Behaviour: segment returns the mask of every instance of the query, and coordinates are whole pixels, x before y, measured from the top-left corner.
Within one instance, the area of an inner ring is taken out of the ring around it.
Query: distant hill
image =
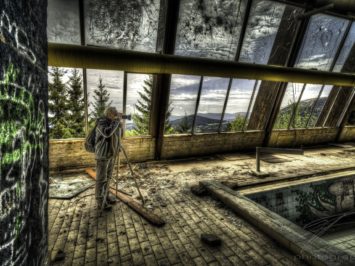
[[[313,99],[308,99],[300,102],[299,105],[299,111],[300,113],[312,111],[311,110],[317,98],[311,98]],[[319,113],[320,113],[327,100],[327,97],[323,97],[319,99],[316,104],[313,112],[314,114]],[[288,105],[280,110],[280,114],[283,115],[281,114],[289,113],[293,111],[292,109],[293,107],[292,105]]]

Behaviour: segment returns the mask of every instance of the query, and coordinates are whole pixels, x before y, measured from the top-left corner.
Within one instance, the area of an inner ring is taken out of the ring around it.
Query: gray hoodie
[[[95,153],[96,159],[101,160],[109,159],[114,156],[116,156],[119,149],[119,135],[121,131],[121,124],[119,121],[111,120],[107,118],[100,118],[97,122],[96,132],[95,147]]]

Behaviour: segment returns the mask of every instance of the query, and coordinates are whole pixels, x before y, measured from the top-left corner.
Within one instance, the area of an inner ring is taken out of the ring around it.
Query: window
[[[352,49],[353,49],[355,41],[355,23],[352,23],[352,25],[348,35],[340,53],[335,65],[333,71],[338,72],[349,71],[346,69],[343,70],[344,65],[349,56]],[[354,64],[353,62],[352,65]]]
[[[226,95],[229,82],[229,78],[208,77],[204,77],[201,90],[201,95],[199,103],[198,110],[195,120],[195,127],[194,131],[197,133],[216,132],[218,131],[221,118]]]
[[[166,122],[165,134],[172,134],[191,133],[192,129],[192,125],[194,120],[197,98],[200,85],[201,77],[197,76],[181,75],[172,75],[171,79],[170,92],[170,97],[167,117]]]
[[[126,114],[132,114],[132,120],[125,120],[126,127],[125,136],[149,135],[150,126],[151,104],[152,97],[153,83],[153,75],[141,74],[127,74],[127,93],[126,110]]]
[[[82,73],[81,69],[50,67],[48,75],[49,84],[48,87],[48,102],[49,132],[50,138],[55,139],[76,138],[85,136],[85,111],[84,94],[82,80]]]
[[[234,60],[240,35],[241,28],[244,17],[246,6],[246,0],[227,1],[221,0],[208,0],[204,1],[194,0],[181,0],[178,26],[176,40],[176,47],[175,54],[178,55],[214,58],[219,59]]]
[[[292,117],[295,109],[297,105],[298,100],[302,93],[305,87],[305,84],[299,83],[288,83],[281,105],[279,113],[274,126],[275,129],[287,129],[289,126],[291,120],[293,120]]]
[[[339,45],[342,39],[349,22],[347,20],[323,14],[319,14],[311,17],[308,28],[301,47],[295,67],[329,71],[331,67]]]
[[[239,59],[240,62],[263,64],[268,64],[271,56],[272,58],[272,64],[284,65],[286,57],[284,53],[288,53],[291,46],[293,35],[295,34],[297,22],[297,16],[301,10],[297,8],[271,1],[253,1],[242,47]]]
[[[223,120],[221,131],[225,131],[229,132],[234,131],[241,131],[246,127],[247,120],[250,116],[250,112],[253,108],[252,105],[254,104],[257,93],[258,88],[260,84],[256,80],[233,79],[231,87]]]
[[[79,4],[77,0],[48,0],[48,14],[47,27],[48,41],[51,42],[59,43],[80,44],[80,33],[79,10]]]
[[[156,52],[156,45],[158,26],[160,0],[132,0],[128,1],[120,0],[116,1],[112,0],[104,0],[100,1],[88,0],[85,3],[85,16],[86,40],[87,44],[107,46],[123,49],[151,52]]]
[[[307,127],[315,127],[319,117],[320,117],[321,114],[328,99],[328,97],[330,93],[333,88],[334,87],[330,85],[326,85],[322,87],[320,91],[320,96],[317,101],[316,101],[310,114],[310,115],[309,119],[307,123]]]
[[[90,127],[92,127],[96,119],[102,116],[106,107],[111,106],[116,107],[119,112],[123,112],[123,91],[124,73],[123,71],[101,70],[87,69],[87,81],[88,101],[88,105],[89,123]]]

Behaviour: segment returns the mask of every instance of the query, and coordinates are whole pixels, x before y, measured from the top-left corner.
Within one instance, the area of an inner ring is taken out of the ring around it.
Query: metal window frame
[[[222,111],[222,113],[218,129],[218,133],[221,133],[222,125],[224,118],[227,105],[229,98],[229,96],[231,88],[233,82],[233,78],[230,78],[225,99],[224,104]]]
[[[204,76],[202,76],[201,75],[200,80],[199,86],[198,93],[196,101],[195,110],[193,120],[191,132],[191,135],[195,135],[195,126],[197,114],[199,106],[201,96],[202,88],[203,84]]]
[[[313,105],[309,115],[309,117],[306,124],[305,128],[308,129],[309,127],[310,120],[314,112],[316,106],[319,100],[321,95],[322,95],[325,85],[322,85],[321,89],[320,90],[317,98]],[[312,128],[314,128],[313,126]]]
[[[255,80],[255,83],[254,83],[252,95],[251,95],[248,107],[244,120],[242,130],[243,133],[245,130],[246,122],[248,119],[248,118],[250,111],[252,103],[254,99],[256,90],[259,85],[260,87],[259,82],[260,82],[259,80]]]
[[[293,123],[296,116],[297,116],[297,112],[296,114],[299,104],[304,92],[307,85],[307,83],[304,83],[299,97],[298,98],[297,102],[293,109],[291,117],[288,125],[287,130],[290,130],[290,128],[292,124]],[[294,129],[295,129],[295,127],[291,128]]]

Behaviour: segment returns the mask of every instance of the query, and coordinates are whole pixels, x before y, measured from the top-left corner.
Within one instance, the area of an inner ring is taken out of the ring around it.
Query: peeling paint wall
[[[46,263],[47,253],[47,210],[48,188],[48,147],[47,104],[47,38],[46,34],[47,0],[0,0],[0,233],[0,265],[42,265]]]

